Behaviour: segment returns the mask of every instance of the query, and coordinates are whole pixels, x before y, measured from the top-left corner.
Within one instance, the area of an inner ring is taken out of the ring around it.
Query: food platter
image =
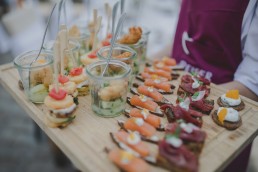
[[[40,127],[57,145],[69,158],[77,168],[83,171],[119,171],[107,157],[107,153],[103,149],[116,147],[108,133],[119,130],[118,120],[124,120],[127,118],[123,115],[115,118],[103,118],[94,114],[91,109],[90,96],[79,97],[79,105],[76,111],[76,119],[70,125],[63,129],[55,128],[49,128],[46,124],[45,113],[46,115],[47,110],[45,106],[41,104],[35,104],[28,101],[23,91],[19,89],[18,83],[19,77],[17,70],[13,66],[12,64],[8,64],[0,66],[0,80],[5,89],[14,97],[17,102]],[[207,137],[205,144],[199,159],[199,171],[203,172],[210,171],[220,171],[222,170],[257,136],[258,130],[258,103],[244,97],[242,97],[246,105],[245,109],[240,112],[243,123],[241,127],[233,131],[229,131],[216,125],[212,120],[210,116],[203,116],[204,123],[202,128],[206,131]],[[208,98],[216,101],[220,95],[225,93],[224,89],[214,84],[211,84],[211,93]],[[175,103],[177,97],[175,91],[173,95],[165,95],[165,97],[173,103]],[[151,171],[167,171],[163,169],[153,166],[151,166]],[[154,152],[157,150],[156,145],[147,143]],[[178,80],[174,80],[172,84],[178,87]],[[163,133],[159,131],[158,136],[162,137]],[[218,105],[215,104],[214,110],[218,109]],[[165,122],[167,118],[163,118],[163,122]],[[185,72],[179,72],[181,75]]]

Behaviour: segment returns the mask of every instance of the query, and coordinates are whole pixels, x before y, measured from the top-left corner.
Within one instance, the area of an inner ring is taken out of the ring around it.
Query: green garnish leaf
[[[195,92],[193,96],[191,97],[194,99],[195,99],[199,96],[199,92]]]
[[[74,117],[69,117],[66,122],[70,122],[76,118],[76,116],[72,116]]]
[[[78,97],[74,97],[73,100],[76,105],[78,105],[79,104]]]

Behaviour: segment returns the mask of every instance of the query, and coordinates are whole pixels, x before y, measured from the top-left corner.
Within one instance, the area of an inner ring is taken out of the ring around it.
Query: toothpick
[[[94,40],[92,50],[94,51],[97,47],[97,34],[99,31],[101,25],[102,17],[100,17],[102,16],[98,17],[97,22],[94,29]]]
[[[61,67],[60,72],[63,77],[64,74],[64,64],[65,52],[66,46],[65,48],[66,42],[66,37],[65,39],[66,32],[65,30],[61,30],[60,32],[59,30],[58,38],[59,36],[60,50],[59,50],[61,61]]]
[[[110,7],[109,3],[105,3],[105,10],[107,17],[107,24],[106,37],[108,37],[108,35],[110,28],[110,21],[112,12],[111,5]]]
[[[53,50],[54,52],[54,84],[56,92],[59,92],[58,81],[58,60],[60,55],[59,52],[60,46],[59,41],[56,40],[54,44]]]

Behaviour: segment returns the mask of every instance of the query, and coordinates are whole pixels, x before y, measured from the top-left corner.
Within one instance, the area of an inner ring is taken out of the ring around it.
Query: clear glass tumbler
[[[23,86],[26,95],[29,100],[35,103],[43,103],[45,98],[48,94],[48,86],[52,83],[53,79],[53,56],[51,52],[49,52],[42,50],[38,59],[34,62],[33,63],[34,60],[37,56],[39,52],[38,50],[36,50],[32,51],[26,52],[18,56],[14,59],[14,64],[15,66],[18,70]]]
[[[66,72],[69,72],[71,68],[80,66],[81,65],[80,58],[79,54],[80,46],[79,42],[75,40],[73,41],[69,40],[69,44],[68,49],[67,48],[64,52],[64,67]],[[44,50],[49,51],[53,53],[53,49],[54,41],[52,40],[43,45]]]
[[[116,60],[122,61],[123,62],[127,64],[131,67],[133,76],[134,75],[137,75],[139,72],[139,65],[135,65],[137,64],[136,62],[137,58],[137,54],[133,49],[129,47],[124,45],[116,44],[113,49],[112,54],[112,55],[111,59]],[[108,56],[110,50],[110,46],[107,46],[100,48],[97,53],[97,55],[100,60],[107,60],[107,56]]]
[[[99,61],[91,64],[86,67],[86,72],[89,77],[89,82],[91,98],[91,102],[92,110],[98,115],[102,117],[115,117],[120,115],[122,111],[124,111],[126,104],[126,99],[128,90],[129,80],[131,69],[128,65],[123,62],[116,60],[111,60],[105,74],[102,77],[102,73],[107,63],[106,61]]]

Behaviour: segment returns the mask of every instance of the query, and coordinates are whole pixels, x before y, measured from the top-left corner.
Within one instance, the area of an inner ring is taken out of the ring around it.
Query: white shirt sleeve
[[[241,82],[243,84],[257,95],[258,95],[258,11],[257,0],[250,0],[249,4],[245,13],[242,28],[242,32],[241,37],[242,45],[243,59],[236,71],[234,76],[234,80]]]

